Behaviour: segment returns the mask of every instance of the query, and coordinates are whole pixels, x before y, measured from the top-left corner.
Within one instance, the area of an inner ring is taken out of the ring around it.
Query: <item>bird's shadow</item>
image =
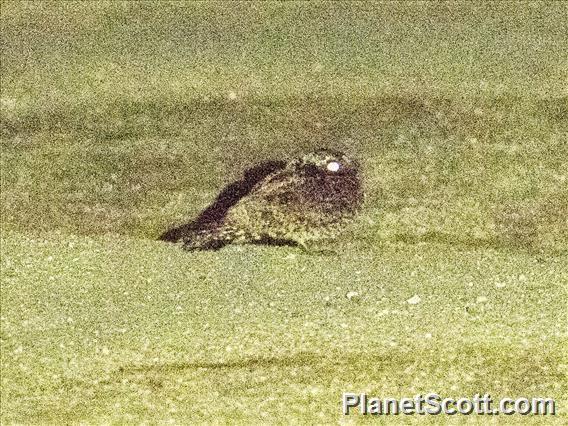
[[[215,201],[200,213],[195,219],[188,223],[175,227],[169,229],[160,236],[158,240],[169,242],[179,242],[196,231],[207,229],[223,222],[223,220],[229,209],[245,196],[250,193],[254,186],[270,174],[286,167],[286,161],[265,161],[244,171],[243,178],[226,186],[218,196]],[[283,242],[277,242],[280,246]],[[264,244],[270,243],[265,241]]]

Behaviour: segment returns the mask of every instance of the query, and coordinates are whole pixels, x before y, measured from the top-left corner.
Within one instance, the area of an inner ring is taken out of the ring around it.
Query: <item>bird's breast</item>
[[[302,192],[306,203],[313,206],[318,209],[328,211],[349,212],[358,210],[362,203],[363,197],[362,189],[360,181],[356,175],[345,174],[347,175],[330,176],[326,176],[322,178],[316,178],[306,181],[305,190]]]

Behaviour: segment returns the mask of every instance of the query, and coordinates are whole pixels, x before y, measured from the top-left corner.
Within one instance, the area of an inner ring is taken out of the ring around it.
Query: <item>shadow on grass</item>
[[[311,353],[300,353],[291,357],[257,357],[232,361],[216,362],[188,362],[170,363],[155,365],[131,366],[119,367],[118,372],[127,374],[141,372],[173,372],[187,370],[206,369],[210,370],[266,368],[275,367],[289,367],[313,365],[321,362],[321,356]]]
[[[493,237],[487,238],[476,238],[469,236],[465,236],[433,231],[423,234],[399,233],[394,236],[392,241],[405,243],[411,245],[423,243],[440,244],[467,249],[486,249],[503,250],[517,252],[522,252],[536,256],[538,262],[544,262],[542,255],[543,247],[536,238],[529,238],[522,234],[520,236],[516,234],[499,234]],[[546,250],[549,255],[560,255],[565,254],[566,250],[547,247]]]
[[[58,397],[32,399],[26,393],[19,396],[20,403],[27,408],[26,420],[33,418],[38,423],[45,423],[47,419],[59,424],[62,413],[73,418],[91,416],[96,409],[103,415],[116,408],[117,401],[125,400],[124,410],[140,411],[141,415],[148,415],[148,408],[139,409],[135,402],[153,395],[160,399],[188,396],[196,402],[242,397],[243,387],[262,385],[261,394],[267,390],[282,397],[282,401],[295,401],[298,397],[298,386],[312,386],[322,380],[333,391],[344,391],[354,386],[363,388],[374,382],[369,393],[390,392],[403,395],[411,387],[430,389],[434,385],[437,392],[450,392],[450,385],[456,386],[458,394],[473,394],[483,390],[490,390],[492,395],[524,394],[532,386],[543,388],[547,396],[560,398],[564,388],[557,385],[565,382],[563,372],[556,367],[562,360],[561,342],[548,341],[543,347],[540,340],[529,346],[518,343],[500,343],[502,339],[488,343],[454,340],[449,336],[427,347],[405,348],[384,348],[378,352],[358,352],[323,350],[317,353],[301,352],[287,356],[262,356],[215,362],[170,362],[139,365],[128,363],[109,372],[104,379],[100,380],[101,371],[75,378],[60,378]],[[190,388],[184,390],[184,381],[203,388],[203,394],[192,393]],[[408,367],[414,372],[425,372],[421,375],[408,374]],[[257,381],[260,376],[267,377],[263,385]]]
[[[372,353],[346,353],[339,357],[309,352],[301,352],[291,356],[242,358],[237,360],[213,362],[178,362],[148,365],[128,365],[119,367],[108,384],[120,382],[127,376],[143,382],[150,387],[158,388],[171,377],[202,369],[214,374],[229,374],[239,369],[255,375],[259,370],[272,369],[278,374],[289,368],[303,367],[307,369],[302,373],[306,381],[313,381],[315,376],[329,375],[334,377],[340,370],[346,381],[368,380],[369,372],[355,366],[372,366],[375,372],[390,373],[394,383],[400,384],[405,388],[413,380],[404,373],[407,366],[419,364],[423,369],[441,377],[447,375],[447,369],[459,368],[459,366],[449,367],[440,363],[438,358],[431,358],[432,348],[424,348],[412,352],[396,349]],[[558,382],[562,380],[562,373],[554,369],[547,369],[546,366],[557,364],[560,356],[553,346],[543,349],[539,347],[521,348],[515,345],[505,346],[490,344],[481,345],[464,342],[454,346],[450,345],[449,353],[458,354],[470,363],[481,372],[473,382],[463,382],[462,386],[472,391],[487,386],[487,376],[506,377],[504,389],[520,392],[526,389],[526,382],[540,383],[545,378],[551,382]],[[445,346],[441,345],[435,350],[447,354]],[[516,366],[515,361],[520,361]]]
[[[453,107],[452,101],[442,98],[424,99],[416,95],[400,95],[368,96],[356,101],[344,96],[325,96],[302,95],[278,98],[252,97],[243,102],[234,102],[222,96],[214,96],[209,99],[193,98],[175,101],[167,98],[146,100],[126,99],[89,108],[81,104],[51,105],[47,107],[40,105],[6,116],[0,125],[0,134],[5,137],[38,132],[58,131],[94,138],[100,141],[156,136],[171,136],[179,133],[180,124],[198,121],[203,117],[212,117],[216,123],[236,122],[251,123],[268,127],[279,121],[287,127],[296,128],[317,117],[321,121],[338,123],[356,121],[369,116],[386,118],[390,121],[398,121],[404,118],[433,117],[434,105],[444,109]]]
[[[147,100],[127,98],[111,103],[92,104],[87,108],[81,103],[67,103],[44,105],[38,104],[6,116],[0,125],[0,135],[7,137],[38,132],[61,132],[103,141],[108,140],[177,135],[188,123],[199,122],[202,117],[210,117],[224,129],[226,123],[254,123],[259,126],[269,128],[277,124],[291,130],[301,128],[314,120],[325,124],[319,131],[335,133],[341,127],[355,128],[359,127],[384,128],[410,122],[422,128],[452,134],[462,128],[464,134],[469,134],[477,128],[508,120],[518,123],[520,117],[510,112],[521,106],[529,115],[537,115],[557,123],[564,121],[566,116],[565,97],[544,99],[538,102],[513,95],[483,98],[473,98],[477,107],[483,105],[486,112],[482,117],[473,113],[474,107],[464,104],[461,97],[437,96],[419,94],[381,95],[371,94],[366,96],[354,97],[340,94],[324,95],[303,94],[276,98],[263,96],[250,97],[241,102],[234,102],[223,96],[214,96],[206,100],[199,98],[173,100],[167,97]],[[509,112],[504,115],[487,114],[498,110]]]
[[[456,246],[461,246],[471,248],[498,248],[503,246],[503,243],[494,238],[476,238],[466,237],[440,232],[430,231],[424,234],[399,233],[394,236],[394,241],[399,242],[403,242],[407,244],[428,243],[435,243]]]

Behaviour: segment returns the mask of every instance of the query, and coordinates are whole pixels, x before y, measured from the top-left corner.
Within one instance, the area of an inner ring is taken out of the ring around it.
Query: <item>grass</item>
[[[465,250],[442,244],[387,243],[371,248],[348,247],[349,257],[310,256],[285,248],[229,248],[221,253],[186,253],[158,242],[128,239],[75,237],[51,234],[37,239],[9,233],[2,243],[5,280],[3,288],[4,419],[29,421],[140,422],[191,421],[256,421],[261,420],[340,421],[339,402],[342,391],[366,391],[375,395],[401,396],[433,391],[456,397],[483,391],[495,396],[548,396],[562,404],[566,389],[564,331],[557,325],[565,309],[566,256],[538,260],[530,254],[483,248]],[[417,294],[421,300],[416,306],[406,302]]]
[[[458,397],[488,392],[494,397],[555,397],[561,423],[566,417],[566,315],[568,215],[568,130],[566,5],[559,3],[493,4],[345,3],[235,4],[230,10],[216,3],[73,3],[3,2],[1,12],[2,89],[1,95],[2,265],[2,423],[279,422],[322,423],[364,420],[340,416],[340,393],[349,391],[400,397],[429,392]],[[335,248],[341,256],[309,255],[287,247],[229,247],[219,252],[189,253],[155,240],[166,228],[195,216],[247,167],[268,159],[289,157],[323,145],[344,150],[362,161],[367,200],[358,224]],[[517,422],[519,417],[498,416],[497,422]],[[417,294],[419,304],[407,303]]]

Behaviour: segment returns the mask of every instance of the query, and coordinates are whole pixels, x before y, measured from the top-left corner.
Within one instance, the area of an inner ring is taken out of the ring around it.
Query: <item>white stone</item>
[[[415,305],[421,302],[421,298],[417,295],[414,295],[414,296],[407,300],[407,303],[414,305]]]
[[[359,293],[355,291],[351,291],[347,293],[346,297],[350,300],[359,296]]]

